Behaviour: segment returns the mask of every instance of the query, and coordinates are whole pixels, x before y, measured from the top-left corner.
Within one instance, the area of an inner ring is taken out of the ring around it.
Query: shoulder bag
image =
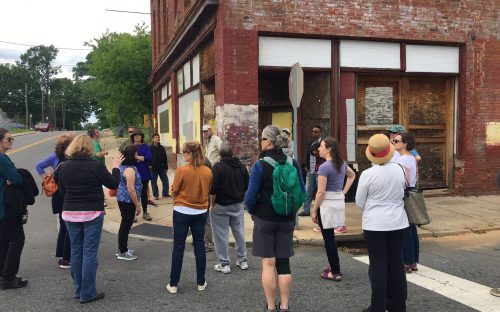
[[[405,183],[406,187],[405,189],[404,204],[404,208],[407,214],[408,219],[410,224],[419,225],[426,225],[431,223],[431,219],[428,212],[424,198],[424,195],[422,190],[415,188],[410,188],[409,184],[404,168],[400,165],[403,171],[405,178]]]

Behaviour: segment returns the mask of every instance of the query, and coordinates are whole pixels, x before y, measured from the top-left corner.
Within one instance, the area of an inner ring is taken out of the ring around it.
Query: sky
[[[57,58],[54,62],[55,65],[62,65],[63,72],[58,76],[72,78],[71,68],[78,62],[84,60],[89,50],[70,50],[61,48],[82,49],[89,49],[83,44],[99,37],[108,30],[112,32],[132,32],[136,24],[144,22],[150,30],[150,16],[145,14],[134,14],[105,11],[109,9],[127,11],[150,12],[150,0],[2,0],[0,10],[0,63],[15,63],[19,58],[29,47],[20,45],[5,43],[9,42],[32,45],[53,45],[60,49]]]

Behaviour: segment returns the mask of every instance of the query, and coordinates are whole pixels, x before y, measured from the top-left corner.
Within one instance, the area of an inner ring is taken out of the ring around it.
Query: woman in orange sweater
[[[166,288],[169,292],[173,294],[177,293],[178,286],[181,272],[186,238],[190,228],[193,240],[196,265],[198,290],[201,291],[205,290],[207,283],[205,279],[206,261],[206,257],[204,239],[205,224],[207,220],[208,214],[207,210],[209,206],[209,194],[212,182],[212,172],[205,164],[204,154],[200,143],[196,141],[192,141],[184,144],[183,151],[183,156],[185,164],[177,169],[171,191],[174,207],[173,217],[174,233],[174,244],[172,254],[172,259],[170,281]]]

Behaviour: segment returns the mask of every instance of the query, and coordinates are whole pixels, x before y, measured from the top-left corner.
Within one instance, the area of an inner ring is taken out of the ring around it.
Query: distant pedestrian
[[[221,161],[215,164],[212,169],[213,179],[210,200],[211,205],[210,212],[211,223],[215,246],[215,251],[219,262],[214,267],[215,271],[226,273],[231,273],[230,265],[231,261],[228,252],[229,227],[230,227],[235,238],[237,258],[236,265],[243,270],[248,269],[247,254],[245,239],[244,216],[244,198],[248,185],[249,175],[246,167],[237,158],[233,157],[233,150],[231,145],[227,143],[223,143],[220,148]]]
[[[128,140],[123,141],[119,148],[119,152],[123,153],[124,150],[126,146],[133,144],[131,140],[130,139],[126,139]],[[127,129],[128,137],[136,130],[137,130],[137,128],[133,126],[129,126]]]
[[[389,137],[391,141],[399,134],[407,133],[406,129],[404,126],[400,125],[395,125],[388,130],[389,134]],[[414,147],[413,149],[409,150],[410,154],[414,157],[417,163],[418,164],[422,159],[418,152]],[[397,158],[393,157],[393,161],[397,161]],[[399,156],[399,152],[394,154]]]
[[[319,126],[314,126],[311,131],[312,137],[312,141],[307,146],[307,151],[308,151],[305,163],[304,164],[307,173],[306,178],[306,197],[303,208],[303,211],[298,214],[300,216],[310,216],[310,211],[311,205],[313,198],[317,191],[317,171],[319,167],[325,160],[320,157],[317,150],[322,139],[322,128]]]
[[[184,144],[182,151],[185,165],[177,168],[173,184],[172,183],[171,194],[173,198],[173,206],[174,243],[172,254],[170,281],[166,288],[171,293],[177,293],[182,267],[186,238],[190,229],[193,241],[196,265],[198,291],[202,291],[206,289],[207,283],[205,279],[206,263],[206,254],[204,246],[204,238],[205,224],[208,216],[209,200],[209,194],[212,183],[212,172],[205,164],[202,146],[198,141],[191,141]]]
[[[402,260],[403,254],[404,230],[409,225],[403,202],[405,183],[403,171],[399,165],[390,161],[394,153],[394,147],[386,136],[382,134],[375,134],[369,140],[365,155],[374,166],[362,172],[358,184],[356,195],[356,205],[362,210],[362,228],[369,255],[369,275],[371,287],[371,306],[363,310],[369,312],[401,311],[406,311],[406,302],[407,288],[405,272]]]
[[[137,154],[137,149],[135,145],[129,145],[124,148],[123,155],[124,159],[120,167],[120,182],[117,191],[117,200],[120,211],[122,217],[118,234],[118,247],[119,251],[116,255],[117,258],[121,260],[136,260],[137,256],[134,254],[134,250],[128,248],[128,238],[130,230],[134,221],[135,216],[139,215],[142,209],[140,201],[140,198],[142,190],[142,184],[140,175],[135,167]]]
[[[355,173],[342,158],[339,145],[337,141],[331,137],[327,137],[321,141],[319,149],[319,156],[326,160],[318,169],[318,190],[316,194],[314,205],[311,216],[313,222],[319,224],[324,241],[325,248],[329,264],[321,275],[321,278],[334,281],[338,281],[342,280],[342,274],[340,270],[340,264],[334,230],[339,227],[345,227],[345,195],[349,190],[355,178]],[[343,186],[346,174],[347,176],[346,186]]]
[[[52,209],[53,213],[58,215],[58,224],[59,224],[55,255],[58,259],[58,266],[62,269],[69,269],[71,266],[71,245],[65,222],[62,219],[62,214],[64,198],[60,192],[55,192],[51,198]],[[47,175],[46,169],[50,167],[52,170],[51,175],[61,163],[67,160],[65,152],[67,148],[74,138],[75,136],[71,134],[62,134],[58,139],[55,148],[55,152],[39,162],[35,166],[38,174],[43,178]]]
[[[65,153],[68,159],[60,167],[56,172],[55,179],[58,184],[58,191],[62,193],[64,198],[62,218],[66,223],[71,241],[71,270],[74,288],[74,297],[82,303],[87,303],[104,298],[104,293],[96,291],[96,275],[98,263],[98,253],[104,217],[104,195],[102,186],[115,190],[119,186],[120,165],[124,158],[121,154],[112,160],[112,174],[109,173],[104,162],[92,160],[94,154],[92,140],[86,135],[78,135],[67,148]]]
[[[294,255],[293,246],[293,237],[295,214],[283,216],[277,214],[271,204],[270,198],[273,193],[273,166],[261,159],[265,157],[269,157],[278,162],[286,161],[287,157],[282,150],[283,144],[287,139],[283,137],[281,129],[270,124],[263,129],[260,140],[262,152],[251,170],[248,190],[245,197],[246,204],[254,222],[253,235],[253,247],[252,252],[254,256],[262,258],[262,283],[266,299],[266,311],[277,311],[275,294],[279,291],[280,302],[279,307],[280,311],[288,311],[292,280],[289,258]],[[301,173],[299,166],[294,159],[293,164],[297,171],[298,179],[302,189],[305,190],[303,181],[300,177]]]
[[[149,182],[151,177],[150,173],[149,168],[152,158],[151,150],[148,144],[144,143],[144,134],[139,130],[134,130],[130,136],[130,140],[132,144],[136,146],[137,150],[136,162],[135,166],[140,175],[142,184],[141,198],[141,202],[143,214],[143,219],[147,221],[152,221],[152,218],[148,212],[148,196]]]
[[[293,140],[290,139],[290,135],[291,135],[290,129],[286,128],[283,128],[282,132],[283,132],[284,137],[288,138],[288,141],[283,148],[283,152],[284,154],[293,158],[294,158],[294,144]]]
[[[220,153],[220,148],[222,141],[220,137],[213,133],[211,125],[205,124],[202,129],[203,135],[205,139],[205,156],[210,162],[212,166],[219,162],[221,158]]]
[[[14,140],[11,133],[6,129],[0,127],[0,276],[0,289],[4,290],[9,289],[25,287],[29,281],[17,276],[19,270],[22,251],[24,246],[25,238],[22,215],[18,213],[18,208],[15,212],[4,205],[4,194],[5,190],[8,185],[19,185],[23,183],[23,178],[18,172],[14,164],[11,160],[5,153],[12,148]]]
[[[159,176],[162,183],[162,197],[169,197],[169,182],[167,173],[168,171],[168,162],[167,153],[165,148],[160,142],[160,137],[158,133],[154,133],[152,137],[153,142],[150,146],[152,157],[150,168],[151,180],[152,191],[154,199],[159,200],[159,192],[157,182]]]
[[[395,150],[399,152],[401,156],[395,161],[404,168],[406,178],[410,189],[415,189],[418,177],[417,174],[417,163],[415,157],[408,151],[415,148],[415,142],[412,135],[407,133],[403,133],[395,136],[392,142],[394,144]],[[405,235],[403,255],[406,273],[411,273],[418,270],[417,265],[419,261],[419,240],[416,225],[410,223],[409,227],[405,230]]]

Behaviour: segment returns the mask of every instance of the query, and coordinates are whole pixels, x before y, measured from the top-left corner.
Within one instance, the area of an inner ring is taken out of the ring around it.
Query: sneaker
[[[214,251],[214,247],[209,246],[205,246],[205,250],[206,252],[210,252]]]
[[[347,232],[347,228],[344,226],[340,226],[336,228],[335,228],[334,232],[337,234],[345,233]]]
[[[299,213],[298,212],[298,216],[310,216],[310,213],[308,212],[303,211]]]
[[[69,269],[71,268],[71,264],[70,261],[61,260],[59,263],[58,267],[62,269]]]
[[[247,270],[248,268],[248,263],[247,261],[243,261],[241,262],[237,261],[236,264],[236,266],[240,267],[241,270]]]
[[[219,263],[215,265],[214,266],[214,270],[222,273],[225,274],[231,273],[231,270],[229,265],[223,265]]]
[[[178,290],[177,286],[172,286],[169,284],[167,284],[166,289],[172,294],[176,294]]]
[[[152,206],[157,207],[158,205],[152,201],[153,200],[148,199],[147,204]]]
[[[128,253],[133,254],[134,254],[134,250],[132,249],[128,249]],[[117,258],[120,253],[120,251],[118,251],[115,255]]]
[[[205,290],[207,286],[207,282],[205,281],[203,285],[198,285],[198,289],[199,291],[203,291]]]
[[[150,213],[145,212],[144,214],[143,212],[143,219],[147,221],[152,221],[152,217],[148,214]]]
[[[132,222],[137,223],[138,222],[137,217],[134,217],[134,221]]]
[[[129,251],[126,252],[118,254],[117,259],[122,260],[136,260],[138,257]]]
[[[159,197],[158,196],[154,196],[154,200],[159,200]]]
[[[321,232],[321,227],[317,226],[313,228],[313,231],[316,232]]]

